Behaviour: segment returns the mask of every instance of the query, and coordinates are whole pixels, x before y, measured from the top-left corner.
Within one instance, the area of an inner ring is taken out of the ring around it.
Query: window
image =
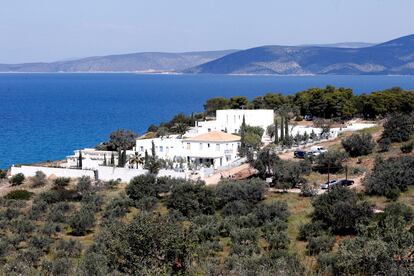
[[[210,143],[209,144],[208,142],[207,147],[210,148]]]
[[[170,147],[166,146],[166,152],[169,152],[169,148]]]
[[[199,143],[199,150],[202,150],[203,148],[203,144],[201,143]]]
[[[220,151],[220,144],[216,144],[216,151]]]
[[[140,151],[144,151],[144,147],[142,145],[140,148]]]
[[[187,143],[187,150],[190,150],[191,148],[191,147],[190,143]]]
[[[160,152],[163,152],[163,146],[160,146],[159,148]]]

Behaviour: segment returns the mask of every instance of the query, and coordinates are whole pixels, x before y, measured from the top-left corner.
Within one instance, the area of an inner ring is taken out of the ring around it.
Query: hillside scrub
[[[348,154],[352,157],[355,157],[371,154],[375,145],[371,134],[367,133],[358,134],[356,133],[348,137],[344,138],[341,142],[343,147]]]
[[[414,156],[401,156],[399,157],[392,157],[385,160],[381,158],[378,158],[371,173],[365,178],[363,184],[367,194],[378,195],[382,195],[388,198],[395,199],[401,192],[406,191],[408,186],[414,184]]]
[[[403,142],[408,141],[411,135],[414,134],[414,115],[411,115],[399,113],[395,113],[388,116],[384,125],[384,130],[382,134],[381,139],[388,138],[392,142]]]

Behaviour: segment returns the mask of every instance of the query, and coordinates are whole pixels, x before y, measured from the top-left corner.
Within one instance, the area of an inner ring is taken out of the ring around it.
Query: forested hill
[[[44,63],[4,64],[0,64],[0,72],[154,72],[152,71],[161,72],[179,71],[202,64],[221,57],[236,51],[237,50],[227,50],[223,51],[192,52],[180,53],[167,53],[155,52],[137,53],[116,55],[92,57],[74,60]]]
[[[390,75],[403,74],[410,75],[414,74],[414,34],[369,47],[359,48],[345,48],[313,46],[264,46],[236,52],[185,71],[189,73],[234,74],[349,74],[367,74]]]

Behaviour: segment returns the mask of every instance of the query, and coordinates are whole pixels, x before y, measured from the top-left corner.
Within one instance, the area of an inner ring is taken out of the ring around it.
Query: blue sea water
[[[107,138],[110,132],[119,128],[131,129],[142,134],[151,123],[158,123],[169,119],[178,112],[190,113],[194,111],[202,111],[205,100],[212,97],[242,95],[252,98],[270,92],[292,93],[311,87],[323,87],[329,84],[337,86],[353,88],[356,93],[368,92],[398,86],[407,89],[414,89],[414,76],[234,76],[212,75],[150,75],[128,74],[0,74],[0,169],[14,164],[29,163],[63,158],[77,148],[92,147]]]

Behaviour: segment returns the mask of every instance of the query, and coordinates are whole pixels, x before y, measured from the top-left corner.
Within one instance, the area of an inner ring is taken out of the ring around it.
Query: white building
[[[174,160],[175,157],[185,157],[183,150],[184,148],[182,142],[183,139],[176,135],[171,135],[167,137],[154,138],[148,139],[137,139],[136,142],[135,151],[139,153],[144,156],[146,151],[149,155],[153,154],[151,153],[152,147],[152,143],[154,142],[156,156],[160,158],[165,159]]]
[[[102,151],[91,148],[86,148],[82,150],[79,150],[74,151],[74,154],[66,157],[66,163],[62,164],[61,167],[73,168],[77,168],[79,165],[79,151],[81,151],[82,155],[82,169],[94,169],[101,165],[103,165],[106,159],[107,165],[111,165],[110,164],[112,156],[113,154],[114,158],[115,167],[118,163],[118,153],[113,151]]]
[[[196,123],[197,133],[206,133],[212,131],[221,131],[229,133],[239,133],[244,117],[246,125],[262,127],[266,131],[267,127],[274,123],[274,110],[257,109],[259,110],[245,110],[231,109],[229,110],[216,110],[216,120],[199,122]]]
[[[218,131],[211,131],[211,132],[202,134],[191,138],[184,139],[183,143],[185,147],[186,160],[194,164],[211,165],[215,168],[218,168],[223,166],[227,166],[239,158],[238,149],[240,145],[240,137],[232,134]]]
[[[216,168],[229,165],[238,158],[238,149],[240,142],[240,137],[235,135],[219,131],[212,131],[210,132],[183,139],[178,136],[171,136],[167,138],[137,139],[135,148],[138,153],[144,155],[145,151],[151,156],[152,143],[154,143],[156,156],[159,158],[171,160],[176,160],[180,158],[186,162],[196,165],[210,165]]]

